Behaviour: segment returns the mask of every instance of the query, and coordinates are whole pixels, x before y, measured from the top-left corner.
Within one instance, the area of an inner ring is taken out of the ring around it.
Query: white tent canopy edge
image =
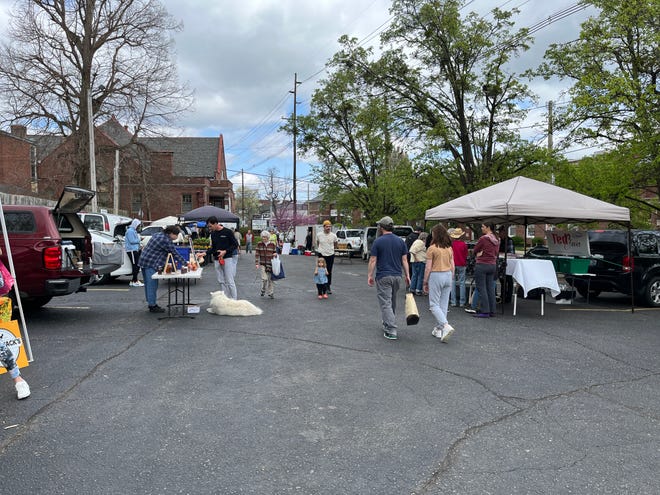
[[[520,176],[465,195],[427,210],[425,214],[425,220],[451,220],[462,223],[477,222],[487,222],[526,225],[536,223],[545,223],[554,224],[570,222],[588,223],[596,221],[607,221],[626,225],[630,224],[630,213],[628,208],[618,206],[557,186]]]

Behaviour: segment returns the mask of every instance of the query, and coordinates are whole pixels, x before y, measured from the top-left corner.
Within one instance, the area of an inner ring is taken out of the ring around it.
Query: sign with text
[[[591,256],[590,252],[588,234],[586,231],[572,231],[554,230],[552,231],[546,231],[546,237],[548,244],[548,252],[552,255],[583,256],[587,257]]]
[[[19,368],[23,368],[28,366],[28,362],[25,349],[24,350],[23,340],[20,332],[18,323],[16,320],[0,322],[0,340],[10,349]],[[6,369],[0,365],[0,374],[6,373]]]

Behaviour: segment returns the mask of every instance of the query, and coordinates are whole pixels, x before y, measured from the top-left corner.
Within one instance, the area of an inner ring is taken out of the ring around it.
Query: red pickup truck
[[[82,210],[96,193],[74,186],[66,186],[55,208],[30,205],[4,205],[3,209],[16,277],[17,286],[21,297],[22,304],[26,307],[40,307],[48,303],[52,297],[65,295],[85,290],[94,271],[92,265],[92,243],[90,233],[76,213]],[[0,259],[9,268],[7,253],[3,252]],[[5,247],[3,233],[0,229],[0,246]]]

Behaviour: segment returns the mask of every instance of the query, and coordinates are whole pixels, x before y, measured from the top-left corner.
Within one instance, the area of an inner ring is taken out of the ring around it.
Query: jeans
[[[147,303],[150,307],[157,305],[157,301],[158,279],[152,279],[152,275],[153,275],[158,271],[154,268],[150,267],[142,267],[143,275],[143,279],[146,299]]]
[[[466,288],[465,284],[466,272],[466,266],[455,266],[454,278],[452,282],[451,289],[451,304],[456,307],[456,286],[459,285],[459,302],[460,306],[464,306],[466,303]]]
[[[482,264],[477,263],[475,266],[475,278],[477,287],[480,293],[481,301],[481,313],[495,313],[496,309],[496,303],[494,277],[496,270],[496,266],[493,264]]]
[[[400,286],[401,280],[401,276],[386,276],[376,280],[377,296],[381,312],[382,321],[384,330],[390,333],[395,333],[397,328],[395,319],[396,307],[396,297]]]
[[[452,285],[452,275],[450,270],[445,272],[431,272],[428,280],[429,290],[429,308],[436,320],[439,327],[443,327],[447,322],[447,315],[450,293]]]
[[[224,259],[224,264],[220,264],[218,260],[214,262],[217,279],[221,289],[225,294],[229,298],[237,299],[237,291],[234,279],[236,273],[237,263],[237,256],[232,256],[234,257]]]
[[[412,276],[410,286],[410,292],[423,292],[423,284],[424,274],[426,263],[424,262],[412,262]]]

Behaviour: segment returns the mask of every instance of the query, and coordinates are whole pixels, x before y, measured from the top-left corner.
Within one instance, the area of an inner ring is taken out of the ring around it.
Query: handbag
[[[416,325],[419,321],[419,314],[416,303],[414,299],[413,293],[410,292],[406,294],[405,303],[405,307],[406,321],[407,325]]]
[[[271,274],[271,280],[277,280],[284,279],[285,277],[285,273],[283,265],[278,256],[277,258],[273,258],[272,263],[273,261],[273,270]],[[278,269],[278,274],[275,274],[275,270],[274,268],[276,264],[276,260],[277,261]]]
[[[281,269],[281,261],[278,256],[274,256],[271,261],[272,271],[272,275],[276,276],[275,277],[279,276]]]

